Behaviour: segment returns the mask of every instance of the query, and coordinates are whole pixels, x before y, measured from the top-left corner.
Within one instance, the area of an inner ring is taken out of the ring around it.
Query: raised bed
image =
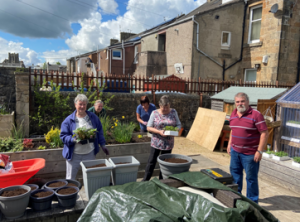
[[[10,156],[11,161],[22,160],[36,158],[44,158],[46,161],[46,166],[37,173],[34,177],[45,178],[45,179],[52,178],[65,178],[66,172],[66,161],[62,155],[62,148],[52,149],[29,151],[25,151],[12,153],[4,153]],[[110,153],[109,157],[124,156],[134,156],[140,163],[138,177],[143,177],[144,173],[150,153],[150,142],[143,143],[133,143],[110,145],[106,145]],[[96,159],[103,159],[107,158],[102,150],[97,154]],[[82,178],[82,172],[80,171],[77,176],[77,178]],[[156,167],[158,170],[158,163]],[[156,174],[159,172],[156,170]]]
[[[271,182],[286,188],[286,189],[299,193],[300,191],[300,168],[298,168],[294,166],[292,166],[292,161],[291,159],[286,161],[278,161],[271,159],[262,159],[260,165],[259,175],[264,179],[268,180]]]

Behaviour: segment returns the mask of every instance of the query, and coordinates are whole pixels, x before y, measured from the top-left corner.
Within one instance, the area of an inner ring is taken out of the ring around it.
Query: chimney
[[[118,39],[110,39],[110,46],[115,44],[119,42]]]
[[[122,40],[125,40],[134,35],[137,35],[133,33],[124,32],[120,32],[120,42],[122,42]]]

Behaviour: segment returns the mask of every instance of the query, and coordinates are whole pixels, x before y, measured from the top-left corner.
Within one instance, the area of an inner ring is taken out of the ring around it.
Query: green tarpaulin
[[[158,179],[154,179],[148,182],[134,182],[118,186],[105,187],[97,190],[92,197],[78,221],[80,222],[101,221],[101,222],[108,221],[118,222],[131,221],[145,221],[178,222],[182,221],[199,222],[203,221],[208,222],[217,222],[228,221],[232,222],[247,221],[252,222],[257,221],[261,222],[268,221],[278,221],[274,216],[253,202],[242,196],[243,200],[238,200],[236,204],[237,208],[224,208],[206,199],[199,195],[168,186],[162,183]],[[171,177],[180,180],[192,187],[203,189],[214,189],[233,190],[199,172],[188,172],[175,175]]]

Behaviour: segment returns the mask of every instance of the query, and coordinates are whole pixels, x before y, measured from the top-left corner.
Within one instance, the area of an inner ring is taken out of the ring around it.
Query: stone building
[[[0,67],[10,67],[25,68],[25,66],[23,62],[24,61],[19,61],[19,54],[17,53],[8,53],[8,59],[5,59],[1,64],[0,62]]]

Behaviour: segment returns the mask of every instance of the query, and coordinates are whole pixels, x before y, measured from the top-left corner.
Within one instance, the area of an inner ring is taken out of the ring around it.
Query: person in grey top
[[[181,128],[181,123],[178,117],[178,115],[175,109],[170,108],[170,103],[169,96],[165,95],[160,98],[159,105],[160,109],[153,111],[148,122],[147,126],[147,130],[152,133],[151,144],[151,151],[146,168],[144,177],[142,181],[147,181],[151,179],[158,157],[160,153],[162,154],[171,153],[174,146],[174,136],[168,136],[164,135],[164,126],[173,126],[179,129]],[[159,179],[162,179],[162,175],[160,172]]]

